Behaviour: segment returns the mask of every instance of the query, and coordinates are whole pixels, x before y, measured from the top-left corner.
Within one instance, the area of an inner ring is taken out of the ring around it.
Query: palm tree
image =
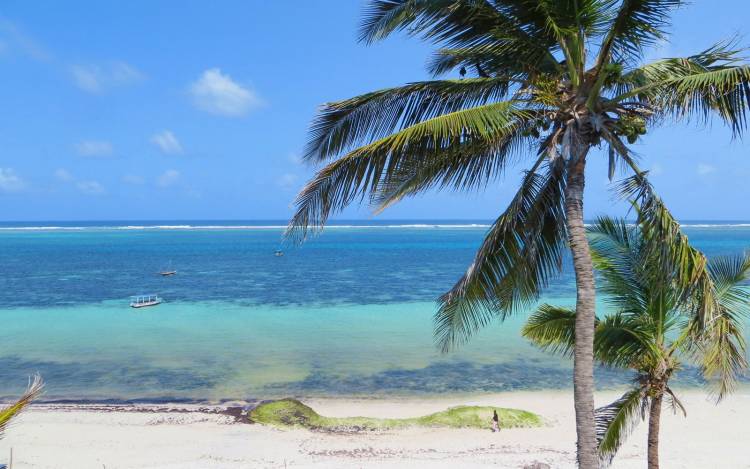
[[[713,259],[707,268],[714,286],[714,295],[725,323],[719,327],[728,328],[730,332],[721,336],[711,333],[712,329],[699,324],[699,317],[694,314],[701,292],[684,288],[679,281],[678,266],[659,258],[660,253],[648,244],[655,241],[637,227],[603,217],[589,231],[595,268],[601,275],[603,290],[611,310],[605,317],[597,318],[594,339],[594,352],[596,360],[607,366],[631,369],[636,373],[633,384],[620,399],[596,411],[600,454],[604,461],[610,461],[639,417],[645,419],[648,411],[648,468],[659,468],[658,450],[660,419],[663,400],[668,398],[674,410],[686,411],[668,384],[688,356],[697,361],[706,378],[717,380],[719,398],[732,389],[738,370],[746,368],[745,343],[739,322],[743,318],[750,317],[750,290],[741,284],[750,277],[750,255]],[[544,304],[530,318],[521,332],[539,347],[569,356],[574,348],[576,312],[571,309]]]
[[[632,174],[621,187],[623,194],[643,205],[642,219],[669,237],[679,230],[627,148],[649,129],[667,120],[704,122],[716,115],[739,135],[746,126],[746,115],[750,102],[750,68],[740,62],[740,52],[730,43],[721,43],[688,58],[670,58],[642,64],[644,49],[665,39],[671,11],[682,3],[677,0],[370,0],[362,24],[360,40],[369,44],[401,30],[439,45],[428,70],[437,77],[458,69],[461,79],[434,79],[381,90],[324,105],[313,123],[305,160],[324,165],[299,193],[287,235],[299,241],[323,227],[330,215],[352,203],[368,201],[379,212],[402,199],[433,189],[478,190],[498,180],[507,168],[525,157],[530,163],[515,197],[492,225],[466,274],[440,300],[435,335],[443,351],[458,346],[495,318],[501,319],[534,304],[550,278],[559,272],[565,247],[571,250],[577,285],[574,387],[579,466],[589,469],[597,465],[594,411],[593,350],[595,291],[593,268],[584,226],[583,195],[587,158],[598,157],[590,149],[606,146],[610,180],[618,167]],[[704,258],[678,243],[671,254],[685,254],[684,280],[708,286]],[[712,315],[712,302],[707,299],[701,317]]]

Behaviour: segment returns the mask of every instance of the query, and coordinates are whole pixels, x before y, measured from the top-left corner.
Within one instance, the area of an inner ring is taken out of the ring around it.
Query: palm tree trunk
[[[599,466],[594,414],[593,344],[595,315],[595,288],[593,266],[584,224],[583,207],[585,161],[589,146],[579,146],[570,163],[565,194],[565,208],[570,249],[572,253],[577,288],[574,360],[574,392],[577,438],[577,457],[579,467],[583,469],[595,469]]]
[[[663,394],[659,393],[651,400],[648,435],[648,451],[647,455],[648,461],[647,469],[659,469],[659,451],[658,447],[659,443],[659,437],[660,419]]]

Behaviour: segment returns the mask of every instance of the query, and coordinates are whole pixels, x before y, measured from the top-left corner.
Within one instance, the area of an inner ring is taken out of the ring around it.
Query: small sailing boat
[[[172,269],[171,260],[168,267],[168,268],[165,269],[159,272],[160,275],[165,277],[174,275],[178,272],[176,270]]]
[[[134,308],[138,308],[151,306],[155,306],[161,303],[163,299],[154,294],[152,295],[140,295],[131,297],[130,307]]]

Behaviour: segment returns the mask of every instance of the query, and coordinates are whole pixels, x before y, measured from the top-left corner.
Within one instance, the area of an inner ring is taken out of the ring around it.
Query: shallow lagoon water
[[[201,400],[251,399],[295,395],[358,395],[477,392],[568,387],[571,362],[537,351],[519,336],[523,315],[492,326],[456,353],[441,355],[434,346],[431,330],[436,297],[454,283],[469,263],[486,230],[485,226],[439,227],[434,226],[333,228],[299,248],[284,245],[285,257],[272,256],[281,239],[281,229],[251,227],[144,229],[87,226],[82,229],[0,230],[0,296],[3,325],[0,331],[0,397],[20,391],[27,375],[39,370],[48,382],[47,400]],[[741,252],[750,245],[750,226],[687,228],[690,238],[710,255]],[[548,290],[543,301],[572,305],[575,293],[568,269]],[[157,307],[134,310],[127,306],[129,294],[160,293],[167,302]],[[600,386],[614,386],[627,381],[627,374],[601,369],[597,374]],[[164,279],[155,273],[170,263],[179,274]],[[682,382],[695,385],[695,377],[689,371]]]

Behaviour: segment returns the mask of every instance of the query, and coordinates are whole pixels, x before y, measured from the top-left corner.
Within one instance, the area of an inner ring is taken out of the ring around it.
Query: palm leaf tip
[[[29,383],[26,390],[20,398],[15,402],[1,409],[0,410],[0,439],[2,434],[7,427],[11,420],[27,407],[43,393],[44,389],[44,382],[40,374],[35,374],[29,379]]]
[[[647,401],[642,388],[635,388],[630,390],[613,403],[596,409],[595,414],[596,430],[599,447],[600,459],[603,466],[608,466],[639,420],[645,417]]]

